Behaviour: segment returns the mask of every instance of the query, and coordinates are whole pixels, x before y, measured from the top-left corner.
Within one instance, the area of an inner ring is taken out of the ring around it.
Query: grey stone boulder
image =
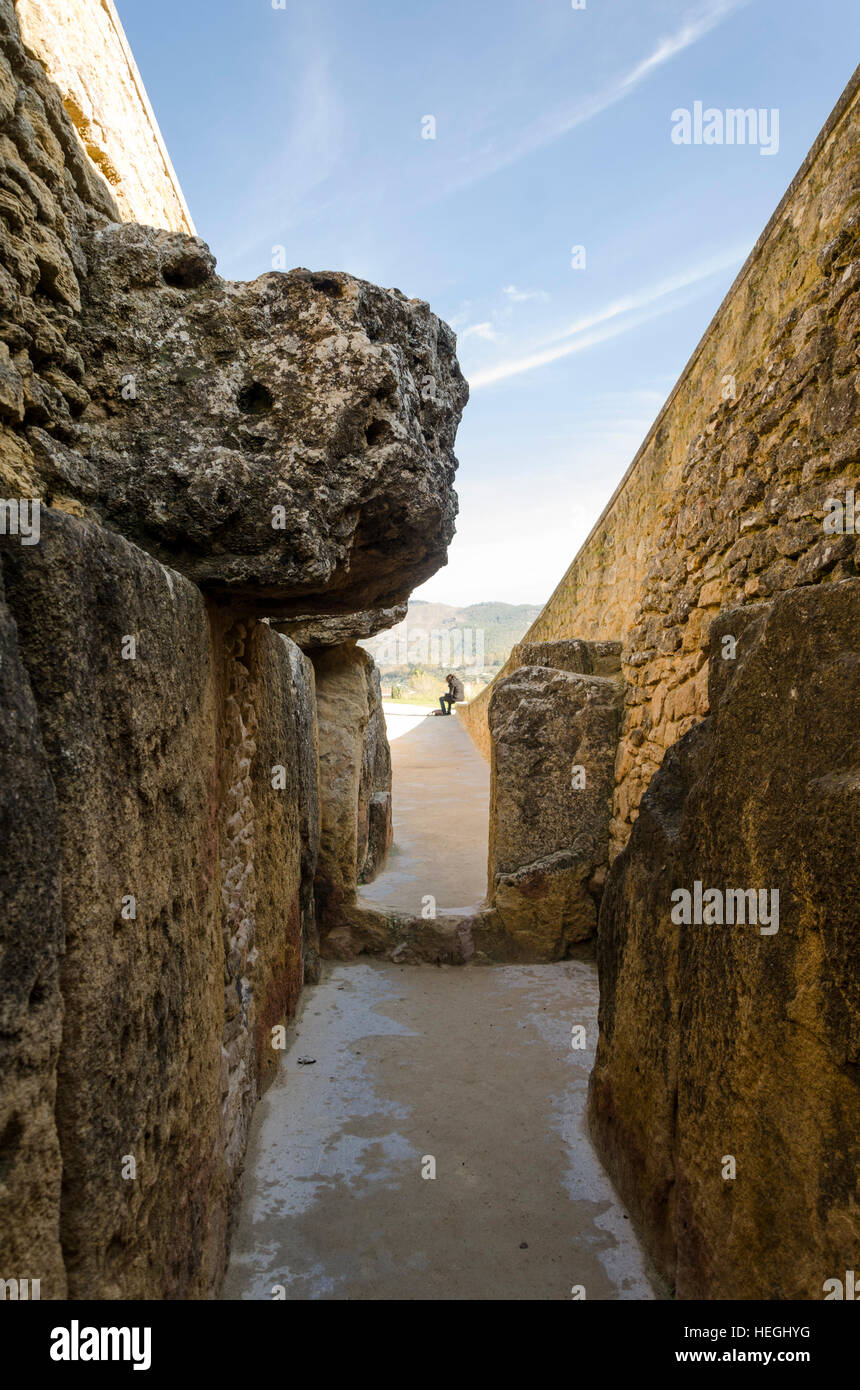
[[[330,617],[304,615],[288,622],[272,622],[273,626],[304,650],[337,646],[348,641],[367,638],[395,626],[406,617],[407,607],[405,603],[389,609],[378,609]]]
[[[454,439],[468,389],[456,360],[454,333],[421,302],[340,273],[270,272],[247,284],[220,280],[208,249],[200,240],[130,224],[111,224],[91,235],[81,332],[90,403],[68,430],[63,451],[42,448],[43,467],[61,474],[55,485],[74,494],[76,476],[89,508],[107,523],[212,593],[242,602],[260,616],[344,615],[401,604],[415,586],[444,565],[456,515]]]

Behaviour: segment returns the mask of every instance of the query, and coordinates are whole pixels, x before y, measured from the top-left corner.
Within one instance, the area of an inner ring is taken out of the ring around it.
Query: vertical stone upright
[[[60,1242],[61,1155],[55,1117],[57,1071],[64,1012],[59,973],[64,937],[61,897],[60,835],[57,802],[30,681],[19,650],[17,625],[6,602],[0,561],[0,910],[0,1239],[0,1278],[40,1280],[43,1298],[64,1298],[68,1289]]]
[[[380,696],[378,672],[368,652],[351,643],[312,650],[316,686],[320,756],[321,824],[316,894],[323,939],[333,930],[337,932],[348,921],[355,903],[356,883],[368,880],[382,869],[391,839],[391,766]]]
[[[610,868],[599,924],[600,1034],[591,1085],[590,1112],[595,1142],[658,1265],[683,1299],[822,1299],[825,1282],[856,1268],[858,1176],[860,1172],[860,913],[854,888],[860,877],[860,580],[845,580],[781,593],[772,602],[725,611],[711,629],[709,715],[672,747],[645,795],[629,843]]]
[[[572,642],[521,645],[520,659],[528,663],[496,683],[488,715],[492,742],[489,868],[490,902],[505,947],[533,960],[562,958],[571,946],[593,935],[609,853],[609,826],[614,766],[623,700],[623,687],[618,675],[592,675],[595,666],[618,673],[619,645]]]

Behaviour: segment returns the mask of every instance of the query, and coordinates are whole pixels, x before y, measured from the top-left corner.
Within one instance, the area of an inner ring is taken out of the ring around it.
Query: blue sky
[[[460,361],[473,389],[458,436],[460,517],[448,564],[416,596],[457,604],[488,600],[539,603],[548,597],[593,524],[860,58],[860,3],[849,0],[587,0],[584,10],[566,0],[314,0],[210,0],[115,0],[195,222],[227,278],[250,279],[271,269],[273,246],[285,247],[287,268],[340,269],[427,300],[458,332]],[[779,111],[779,150],[769,155],[753,144],[673,144],[672,112],[700,101],[713,109],[750,108]],[[421,138],[427,115],[435,118],[435,139]],[[585,265],[573,269],[573,247],[585,247]]]

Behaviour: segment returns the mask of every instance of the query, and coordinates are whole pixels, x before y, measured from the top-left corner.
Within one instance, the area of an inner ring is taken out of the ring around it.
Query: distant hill
[[[464,665],[478,666],[489,678],[504,665],[512,648],[524,635],[541,611],[541,605],[515,605],[498,602],[486,602],[458,607],[419,600],[411,600],[403,623],[362,643],[374,656],[384,677],[397,675],[408,678],[411,672],[444,673],[443,667],[458,666],[458,643],[462,643],[465,650]],[[445,661],[445,640],[441,634],[448,634],[450,657]],[[483,655],[480,660],[481,642]]]

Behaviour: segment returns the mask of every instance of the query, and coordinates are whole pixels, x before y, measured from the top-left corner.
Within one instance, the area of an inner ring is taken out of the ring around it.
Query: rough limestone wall
[[[300,912],[305,983],[318,983],[320,972],[319,935],[316,919],[314,888],[320,841],[320,791],[319,738],[314,668],[310,659],[293,641],[287,641],[299,754],[298,763],[301,858],[301,879]]]
[[[357,883],[371,883],[384,867],[393,836],[392,803],[392,765],[378,669],[372,659],[365,668],[368,699],[369,717],[364,737],[361,772],[358,795],[357,858]]]
[[[534,959],[559,959],[595,932],[602,885],[608,865],[608,828],[612,796],[612,774],[623,696],[620,680],[587,674],[580,670],[555,667],[547,664],[524,666],[496,685],[490,711],[492,739],[489,863],[489,901],[504,932]]]
[[[63,1278],[44,1247],[57,1216],[70,1297],[203,1297],[218,1286],[226,1253],[230,1198],[240,1172],[250,1115],[276,1064],[270,1029],[293,1011],[302,979],[302,794],[297,768],[303,757],[290,674],[290,643],[263,624],[234,622],[187,581],[120,537],[60,512],[45,512],[40,545],[26,549],[12,536],[1,541],[5,590],[27,676],[18,689],[35,692],[40,734],[57,804],[58,830],[52,835],[48,789],[38,865],[48,895],[55,862],[62,866],[62,933],[45,922],[46,960],[32,962],[44,984],[31,992],[24,1033],[32,1033],[59,968],[63,1033],[57,1078],[56,1125],[61,1153],[38,1167],[40,1197],[18,1206],[10,1228],[30,1251],[22,1276],[43,1277],[42,1297],[63,1296]],[[38,1131],[43,1155],[54,1153],[40,1113],[25,1119],[25,1090],[11,1092],[17,1126]],[[7,1144],[1,1157],[26,1194],[26,1148]],[[57,1050],[50,1027],[42,1044],[41,1084],[48,1100]],[[52,1192],[58,1197],[61,1156],[63,1191],[59,1212],[49,1210]],[[123,660],[123,640],[134,635],[137,655]]]
[[[357,882],[369,880],[383,868],[391,838],[391,765],[380,695],[379,674],[370,654],[353,643],[312,650],[317,700],[321,800],[320,842],[315,891],[324,955],[351,954],[349,921],[355,904]]]
[[[82,245],[89,227],[120,216],[115,203],[83,152],[57,92],[41,65],[24,52],[10,0],[0,0],[0,497],[46,497],[29,430],[47,427],[62,439],[89,402],[85,364],[76,344],[81,304],[81,285],[88,268]],[[63,480],[55,480],[54,505],[63,505]]]
[[[495,681],[471,701],[457,706],[456,716],[467,730],[479,751],[486,761],[490,762],[492,742],[489,727],[489,706]],[[512,673],[518,666],[510,660],[497,675],[496,680]]]
[[[57,1063],[63,1026],[63,1002],[59,984],[59,954],[63,938],[57,802],[39,727],[36,705],[20,655],[15,622],[7,606],[0,569],[0,747],[3,756],[0,783],[0,903],[0,1076],[0,1266],[6,1278],[41,1278],[56,1297],[66,1295],[66,1279],[59,1234],[61,1160],[55,1117]],[[20,1221],[20,1212],[30,1213],[26,1225]]]
[[[220,1154],[220,1020],[222,1012],[219,892],[211,840],[207,770],[215,761],[215,730],[204,601],[198,591],[119,538],[61,513],[45,513],[40,544],[28,550],[10,536],[2,541],[6,597],[14,616],[58,803],[64,935],[60,972],[65,1018],[59,1062],[56,1117],[62,1155],[61,1233],[70,1297],[144,1297],[202,1293],[217,1271],[218,1230],[209,1249],[210,1220],[224,1205],[224,1162]],[[124,637],[135,636],[137,658],[122,659]],[[135,1177],[122,1176],[127,1155],[136,1165]],[[26,1230],[31,1215],[25,1208],[17,1217]],[[42,1297],[58,1296],[46,1280]]]
[[[824,534],[825,500],[857,486],[860,470],[857,380],[857,341],[860,310],[860,76],[856,74],[761,237],[609,505],[524,641],[570,638],[621,639],[628,700],[616,769],[613,839],[615,852],[626,842],[642,793],[671,745],[708,711],[706,651],[708,626],[722,607],[757,601],[793,586],[832,580],[857,572],[857,536]],[[488,756],[489,689],[459,714],[480,749]],[[515,652],[503,675],[518,665]]]
[[[672,747],[644,796],[630,840],[609,871],[599,922],[600,1034],[590,1088],[591,1134],[654,1259],[682,1299],[823,1299],[826,1282],[856,1268],[860,1156],[860,918],[854,891],[860,863],[860,579],[796,588],[769,601],[723,611],[713,628],[709,664],[711,713]],[[752,892],[758,920],[750,921],[750,899],[744,896],[742,916],[730,902],[729,889]],[[686,914],[673,905],[681,888],[693,899]],[[734,659],[723,658],[725,635],[737,639]],[[696,921],[696,884],[703,904]]]
[[[487,906],[475,917],[473,939],[504,959],[541,960],[562,958],[596,931],[601,894],[609,862],[609,836],[615,764],[624,695],[620,672],[620,643],[574,641],[521,642],[515,650],[516,668],[493,683],[488,722],[491,744]]]
[[[290,642],[254,619],[242,621],[210,604],[215,654],[219,672],[218,755],[220,766],[219,805],[219,844],[224,960],[224,1008],[221,1081],[226,1163],[231,1187],[240,1176],[252,1112],[260,1092],[275,1076],[278,1053],[272,1046],[272,1027],[293,1014],[303,980],[303,870],[306,848],[302,841],[302,827],[316,812],[313,803],[307,805],[300,771],[308,752],[304,739],[308,716],[299,706],[292,680]]]
[[[24,44],[42,63],[61,94],[67,112],[96,171],[114,197],[123,219],[194,235],[193,224],[143,84],[112,0],[16,0],[16,8]]]

